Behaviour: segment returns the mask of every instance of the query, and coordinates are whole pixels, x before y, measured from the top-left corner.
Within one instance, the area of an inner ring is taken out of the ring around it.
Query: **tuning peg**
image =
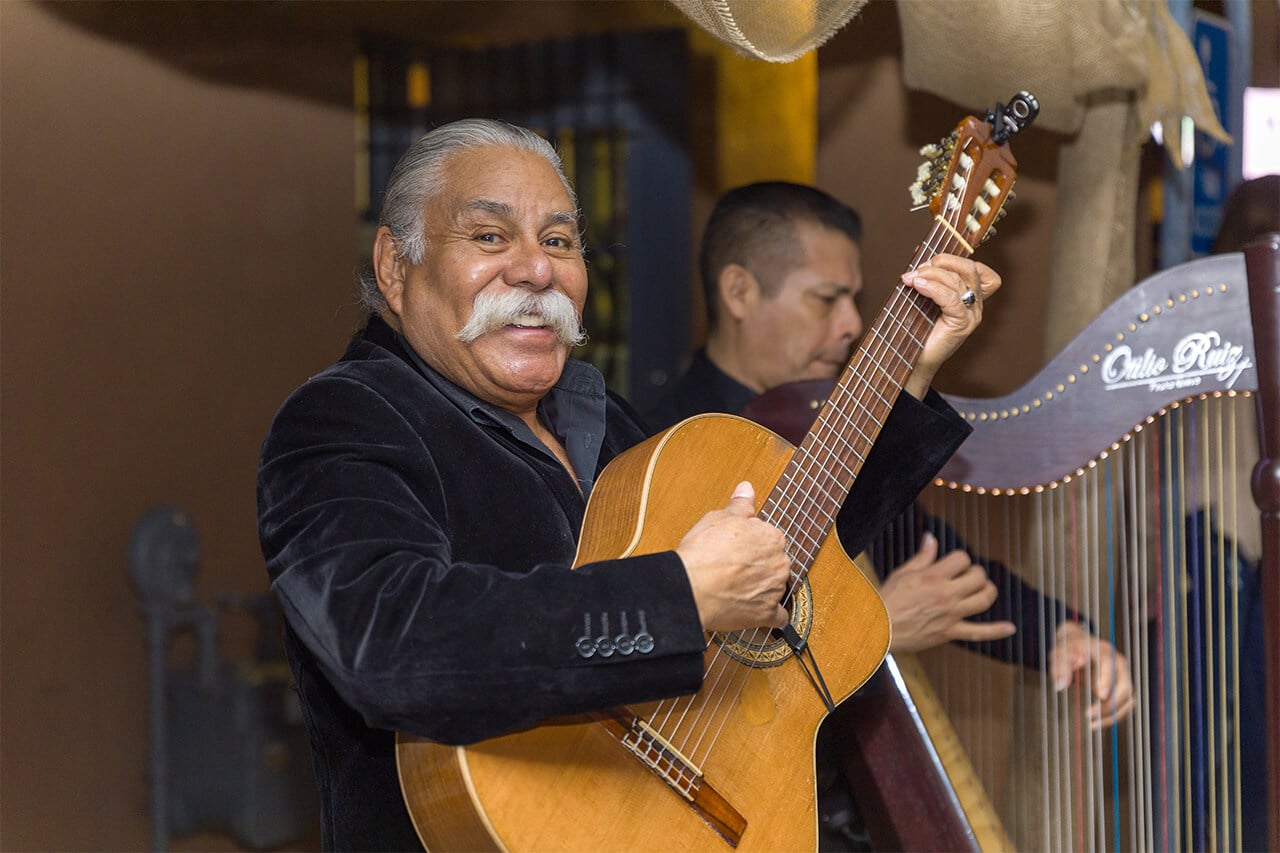
[[[909,188],[913,203],[917,208],[927,205],[930,198],[935,194],[945,174],[937,168],[936,162],[927,162],[919,164],[916,181]]]
[[[998,223],[1007,215],[1007,209],[1003,204],[995,213],[992,219],[991,225],[981,239],[978,244],[984,243],[992,237],[997,232],[994,226]]]

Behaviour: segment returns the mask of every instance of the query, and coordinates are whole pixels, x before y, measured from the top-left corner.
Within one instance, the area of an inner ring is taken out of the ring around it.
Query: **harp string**
[[[1241,729],[1241,567],[1245,566],[1237,536],[1242,455],[1236,443],[1239,407],[1247,398],[1218,396],[1172,407],[1067,482],[1023,495],[981,495],[956,488],[933,490],[924,507],[951,528],[939,542],[939,556],[960,545],[972,555],[999,560],[1034,586],[1082,615],[1095,633],[1127,657],[1133,680],[1136,709],[1122,724],[1094,732],[1087,717],[1097,673],[1089,663],[1066,691],[1057,692],[1045,665],[1026,671],[1022,631],[1037,630],[1033,643],[1046,657],[1055,639],[1052,624],[1039,623],[1006,584],[998,591],[1009,598],[1020,633],[1013,638],[1010,665],[970,666],[976,656],[969,651],[922,655],[945,707],[956,709],[955,726],[1016,844],[1029,849],[1134,850],[1173,849],[1234,850],[1242,844]],[[920,524],[914,523],[894,532],[884,567],[893,568],[915,550]],[[1036,777],[1035,790],[1018,797],[1029,774]]]

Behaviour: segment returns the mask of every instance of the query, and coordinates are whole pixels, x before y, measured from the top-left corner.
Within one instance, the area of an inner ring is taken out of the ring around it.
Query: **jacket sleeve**
[[[571,568],[566,561],[524,566],[485,565],[458,559],[451,544],[449,506],[432,453],[401,410],[368,385],[349,377],[326,375],[307,383],[284,404],[264,444],[258,478],[259,534],[273,588],[290,626],[340,696],[373,727],[401,730],[447,743],[469,743],[560,716],[694,692],[701,684],[705,641],[683,566],[674,551]],[[642,610],[653,647],[626,654],[582,654],[567,626],[584,626],[583,614],[616,614],[631,613],[633,626]],[[538,536],[521,520],[495,519],[492,535],[508,537],[519,551],[522,536]],[[477,478],[476,488],[501,488],[507,485]]]
[[[846,553],[853,557],[864,550],[875,536],[912,502],[972,430],[938,393],[930,390],[923,402],[906,393],[900,394],[858,475],[837,519],[837,531]]]

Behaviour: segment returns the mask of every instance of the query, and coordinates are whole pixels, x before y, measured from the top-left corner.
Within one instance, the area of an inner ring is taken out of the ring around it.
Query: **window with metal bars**
[[[563,157],[566,173],[576,188],[584,218],[589,289],[583,320],[591,339],[573,354],[597,365],[609,385],[642,409],[653,403],[679,371],[689,339],[690,248],[689,51],[684,30],[599,35],[479,48],[425,46],[379,36],[365,39],[354,69],[357,127],[356,204],[368,244],[379,214],[380,192],[402,152],[420,135],[442,124],[469,116],[498,118],[536,130],[552,142]]]

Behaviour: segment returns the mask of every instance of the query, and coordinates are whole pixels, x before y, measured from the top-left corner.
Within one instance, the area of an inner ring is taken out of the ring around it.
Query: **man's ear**
[[[373,266],[378,286],[392,313],[398,317],[402,314],[405,263],[398,256],[398,246],[388,226],[380,226],[376,234],[373,249]]]
[[[728,264],[721,270],[717,284],[720,299],[726,313],[735,319],[742,320],[755,309],[762,297],[760,283],[753,273],[739,264]]]

